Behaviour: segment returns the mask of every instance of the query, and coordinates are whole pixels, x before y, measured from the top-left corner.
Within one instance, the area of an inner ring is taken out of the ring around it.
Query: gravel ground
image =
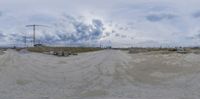
[[[175,53],[163,54],[153,52],[134,54],[127,54],[129,52],[113,50],[108,50],[79,54],[78,56],[66,57],[59,57],[36,53],[21,53],[11,50],[7,50],[5,53],[0,55],[0,99],[200,99],[200,60],[200,55],[192,54],[179,54]]]

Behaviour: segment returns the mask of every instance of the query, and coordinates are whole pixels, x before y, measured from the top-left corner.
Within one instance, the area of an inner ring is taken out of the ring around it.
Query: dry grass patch
[[[75,53],[81,53],[85,52],[98,51],[103,49],[99,48],[90,48],[76,47],[30,47],[32,48],[28,48],[28,51],[41,53],[46,52],[53,51],[58,52],[56,51],[61,51]]]

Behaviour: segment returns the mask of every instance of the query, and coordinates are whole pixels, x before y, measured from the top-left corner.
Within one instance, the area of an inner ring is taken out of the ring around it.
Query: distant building
[[[177,48],[177,53],[186,54],[187,53],[186,49],[182,48],[184,47],[181,47]]]

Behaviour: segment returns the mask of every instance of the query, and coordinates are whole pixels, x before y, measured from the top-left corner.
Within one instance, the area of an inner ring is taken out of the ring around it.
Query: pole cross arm
[[[33,45],[37,44],[36,43],[36,35],[35,37],[36,33],[36,27],[49,27],[44,25],[38,25],[34,24],[32,25],[26,25],[26,27],[32,27],[33,29]]]

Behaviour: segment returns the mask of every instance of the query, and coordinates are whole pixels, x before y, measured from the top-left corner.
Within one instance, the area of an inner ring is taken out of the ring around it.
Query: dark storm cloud
[[[106,33],[107,38],[109,36],[110,36],[111,33],[107,32]]]
[[[0,10],[0,18],[3,14]]]
[[[60,41],[60,39],[59,39],[54,35],[49,35],[47,32],[43,31],[43,35],[44,36],[40,37],[40,41],[41,43],[50,44],[57,43],[55,42]]]
[[[8,37],[10,41],[19,42],[23,42],[24,40],[23,41],[23,36],[16,33],[13,33],[7,36],[10,36]]]
[[[88,41],[95,40],[99,39],[103,33],[104,27],[103,22],[101,20],[97,19],[91,19],[90,22],[91,20],[90,24],[85,23],[84,21],[80,21],[80,20],[74,17],[67,15],[66,14],[63,20],[62,18],[62,22],[56,24],[55,26],[60,28],[57,29],[56,27],[55,31],[55,35],[59,38],[51,40],[52,37],[48,37],[48,35],[45,36],[44,39],[48,39],[52,41],[58,41],[75,42]],[[69,31],[67,30],[69,25],[73,26],[71,27],[73,31]]]
[[[4,33],[0,31],[0,39],[2,39],[6,37],[6,35]]]
[[[121,35],[121,38],[127,38],[127,36],[125,35]]]
[[[26,36],[22,34],[16,33],[11,33],[13,34],[5,35],[6,37],[3,38],[8,38],[9,41],[16,43],[24,43],[26,39],[26,43],[31,43],[33,41],[33,37],[31,36]],[[36,42],[40,41],[38,40],[40,39],[36,39]]]
[[[198,18],[200,17],[200,11],[199,11],[195,13],[194,12],[193,17]]]
[[[119,30],[124,30],[124,27],[120,27]]]
[[[117,33],[116,32],[115,36],[118,37],[121,35]]]
[[[129,38],[133,40],[134,40],[134,37]]]
[[[117,31],[113,30],[112,29],[112,33],[115,33]]]
[[[164,20],[168,20],[176,18],[178,16],[171,14],[153,14],[146,16],[146,18],[147,20],[152,22],[156,22]]]

